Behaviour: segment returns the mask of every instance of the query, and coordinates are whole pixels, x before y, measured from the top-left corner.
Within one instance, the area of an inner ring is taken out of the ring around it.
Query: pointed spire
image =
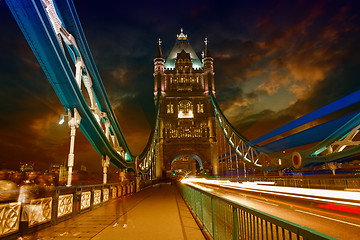
[[[214,68],[213,70],[213,61],[214,59],[212,58],[210,53],[208,49],[208,40],[206,37],[204,43],[205,43],[205,47],[203,60],[204,71],[206,72],[211,71],[209,72],[213,72]]]
[[[187,34],[184,34],[183,32],[183,28],[181,28],[181,33],[179,34],[177,34],[177,39],[180,40],[186,40],[187,38]]]
[[[161,44],[162,42],[160,38],[158,40],[158,47],[155,58],[163,58],[162,52],[161,49]]]
[[[207,57],[211,57],[211,55],[208,49],[208,40],[209,39],[205,38],[204,42],[205,44],[205,48],[204,55],[205,59]]]

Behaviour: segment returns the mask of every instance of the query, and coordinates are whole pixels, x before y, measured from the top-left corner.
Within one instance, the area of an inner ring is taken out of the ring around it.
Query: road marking
[[[358,224],[356,224],[340,220],[324,216],[316,214],[313,213],[300,210],[295,210],[295,211],[307,214],[312,215],[319,217],[320,217],[331,220],[347,224],[352,225],[358,227],[360,227],[360,225]]]
[[[265,201],[254,198],[251,199],[262,203],[263,203],[275,206],[280,206],[278,204],[272,203]]]

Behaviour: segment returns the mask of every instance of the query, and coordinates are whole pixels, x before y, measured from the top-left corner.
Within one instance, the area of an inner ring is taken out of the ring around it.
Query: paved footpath
[[[123,199],[116,199],[112,200],[106,205],[50,227],[37,232],[37,236],[32,236],[32,239],[40,239],[44,240],[51,239],[82,239],[105,240],[120,239],[143,240],[178,240],[201,240],[205,239],[184,201],[178,192],[175,186],[168,184],[158,184],[131,195]]]

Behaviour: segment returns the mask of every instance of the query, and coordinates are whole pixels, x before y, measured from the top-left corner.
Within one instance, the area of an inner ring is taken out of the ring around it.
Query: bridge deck
[[[169,184],[160,184],[146,189],[125,198],[112,200],[109,204],[50,227],[37,232],[33,239],[92,239],[97,240],[110,239],[157,239],[155,240],[164,239],[204,239],[204,237],[176,188],[176,187]],[[125,222],[127,224],[126,228],[122,227]],[[117,222],[118,226],[112,227]],[[119,215],[115,212],[119,209]]]

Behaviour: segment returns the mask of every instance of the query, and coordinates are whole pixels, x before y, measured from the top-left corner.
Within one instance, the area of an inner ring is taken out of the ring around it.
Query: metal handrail
[[[288,221],[252,208],[240,204],[219,196],[191,186],[180,184],[179,189],[184,199],[202,223],[203,231],[208,232],[213,239],[305,239],[338,239],[317,231]]]

